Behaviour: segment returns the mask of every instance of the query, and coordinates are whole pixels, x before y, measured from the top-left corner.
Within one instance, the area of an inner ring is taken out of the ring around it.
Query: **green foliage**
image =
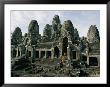
[[[22,58],[17,61],[15,61],[15,63],[13,67],[11,68],[14,70],[21,70],[29,66],[30,63],[29,59],[25,58]]]

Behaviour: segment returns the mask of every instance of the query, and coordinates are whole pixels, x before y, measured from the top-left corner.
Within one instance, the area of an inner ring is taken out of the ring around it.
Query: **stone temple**
[[[58,15],[55,15],[52,20],[52,24],[46,24],[43,31],[43,35],[42,37],[40,33],[39,35],[39,25],[37,21],[36,20],[32,20],[29,25],[28,28],[28,32],[23,36],[22,37],[22,32],[20,28],[18,26],[12,34],[11,39],[11,59],[12,71],[16,70],[15,67],[19,67],[21,63],[22,66],[25,65],[23,69],[28,66],[33,66],[31,65],[36,64],[36,68],[38,63],[38,67],[39,65],[38,61],[41,62],[41,60],[45,62],[45,61],[50,62],[48,61],[52,60],[56,59],[57,60],[56,64],[54,62],[53,65],[58,65],[60,63],[60,59],[61,60],[65,61],[63,62],[65,66],[63,67],[70,67],[69,70],[75,70],[72,68],[71,67],[78,64],[76,64],[73,62],[79,63],[76,61],[80,61],[79,64],[85,63],[90,68],[88,69],[97,68],[99,69],[100,65],[100,39],[99,32],[96,26],[97,25],[90,25],[90,27],[88,30],[87,37],[79,37],[79,35],[78,31],[73,25],[71,21],[72,20],[67,20],[62,24],[61,25],[60,19]],[[42,62],[40,67],[42,67],[43,71],[46,71],[43,69],[46,69],[42,66],[43,64]],[[51,61],[51,65],[48,64],[48,66],[52,66],[52,61]],[[18,70],[22,70],[20,66],[18,69]],[[64,59],[61,58],[64,57]],[[25,61],[27,60],[28,62]],[[68,76],[70,75],[65,75]],[[38,70],[39,68],[38,69],[35,70]],[[18,62],[19,61],[21,62]],[[81,70],[81,67],[80,68]]]

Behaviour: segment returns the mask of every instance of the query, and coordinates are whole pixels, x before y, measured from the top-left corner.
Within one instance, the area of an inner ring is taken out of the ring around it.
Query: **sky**
[[[48,24],[52,25],[52,20],[54,16],[55,15],[59,15],[60,21],[61,19],[61,24],[65,23],[64,22],[64,21],[69,20],[71,20],[74,27],[77,28],[80,37],[85,36],[87,36],[88,28],[89,30],[90,25],[96,25],[97,29],[98,28],[100,34],[100,11],[98,10],[76,10],[68,11],[70,10],[66,11],[65,10],[61,11],[32,11],[26,10],[28,11],[11,11],[11,33],[13,33],[13,31],[14,31],[16,27],[20,27],[23,35],[28,32],[28,27],[31,20],[37,20],[39,27],[39,32],[42,36],[43,35],[43,31],[46,24]]]

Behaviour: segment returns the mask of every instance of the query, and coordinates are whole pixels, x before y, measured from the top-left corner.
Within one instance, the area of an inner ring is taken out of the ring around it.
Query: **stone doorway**
[[[51,51],[47,51],[46,54],[46,58],[50,58],[51,56]]]
[[[56,47],[54,47],[54,57],[57,57],[58,59],[59,55],[59,49],[56,45]]]
[[[76,59],[76,51],[72,51],[72,58],[75,59]]]
[[[98,66],[98,62],[97,57],[89,57],[89,65],[92,66]]]
[[[31,51],[28,51],[28,54],[30,58],[31,56]]]
[[[68,38],[66,37],[64,38],[63,38],[62,51],[62,55],[64,55],[64,53],[67,57],[67,52],[68,42]]]
[[[18,48],[18,56],[20,56],[20,50]]]
[[[86,63],[87,59],[87,56],[83,55],[82,57],[82,61],[85,61]]]
[[[16,57],[17,52],[14,48],[13,53],[13,57]]]
[[[41,58],[44,58],[45,56],[45,51],[41,51]]]
[[[35,58],[39,58],[39,51],[35,51]]]

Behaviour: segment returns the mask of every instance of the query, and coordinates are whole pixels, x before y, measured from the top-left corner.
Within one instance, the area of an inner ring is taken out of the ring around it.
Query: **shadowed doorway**
[[[56,45],[56,47],[54,47],[54,57],[57,57],[58,59],[59,55],[59,49]]]
[[[67,57],[67,52],[68,42],[68,38],[66,37],[64,38],[63,38],[62,51],[62,55],[64,55],[64,53]]]
[[[98,62],[97,57],[89,57],[89,65],[92,66],[98,66]]]

